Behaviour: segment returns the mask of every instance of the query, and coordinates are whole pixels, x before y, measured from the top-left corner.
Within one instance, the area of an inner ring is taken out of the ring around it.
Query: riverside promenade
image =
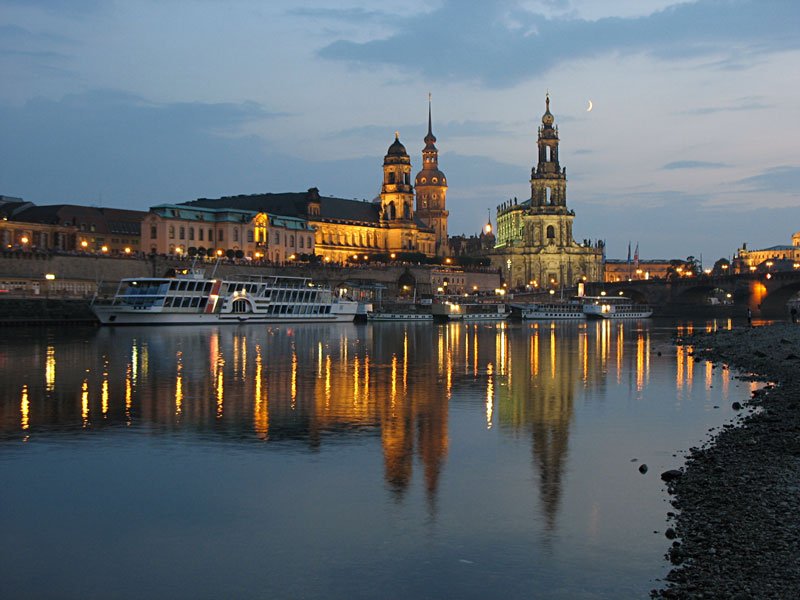
[[[742,373],[744,378],[768,382],[764,387],[732,407],[741,411],[735,423],[727,424],[702,447],[691,449],[684,468],[666,474],[675,512],[669,514],[665,536],[673,542],[666,555],[675,566],[666,576],[663,588],[651,592],[654,598],[782,599],[800,597],[800,426],[800,324],[778,323],[760,327],[747,327],[688,336],[677,342],[694,348],[695,360],[710,360],[717,366],[725,364]]]

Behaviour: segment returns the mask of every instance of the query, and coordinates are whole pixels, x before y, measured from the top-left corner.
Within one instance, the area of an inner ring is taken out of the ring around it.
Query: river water
[[[454,324],[396,323],[272,326],[5,329],[0,344],[0,593],[3,598],[306,598],[311,599],[644,598],[666,571],[665,515],[670,508],[659,473],[682,464],[685,450],[706,440],[708,430],[732,418],[731,402],[748,398],[752,384],[739,381],[728,369],[694,361],[686,349],[672,345],[673,335],[693,328],[656,320],[636,322]],[[695,323],[699,328],[730,327],[730,323]]]

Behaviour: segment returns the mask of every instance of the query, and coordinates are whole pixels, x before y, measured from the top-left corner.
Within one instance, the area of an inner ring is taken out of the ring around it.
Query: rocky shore
[[[708,334],[694,334],[676,342],[692,346],[695,360],[710,360],[718,367],[725,364],[752,379],[769,382],[748,400],[733,399],[733,408],[741,413],[733,424],[727,424],[702,447],[691,449],[684,469],[664,473],[675,512],[668,515],[666,538],[674,540],[666,555],[675,567],[664,577],[663,587],[650,593],[653,598],[777,599],[800,598],[800,325],[782,323],[760,327],[745,327]]]

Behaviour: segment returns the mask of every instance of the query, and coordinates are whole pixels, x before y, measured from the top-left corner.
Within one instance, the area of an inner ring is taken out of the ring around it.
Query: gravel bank
[[[655,598],[783,599],[800,597],[800,326],[784,323],[754,328],[745,327],[708,334],[695,334],[677,342],[693,346],[695,359],[723,363],[743,373],[753,373],[753,378],[772,382],[742,403],[740,415],[732,425],[727,425],[703,447],[691,449],[686,465],[668,485],[676,515],[671,513],[665,534],[675,541],[666,555],[675,566],[664,579],[664,586],[650,595]]]

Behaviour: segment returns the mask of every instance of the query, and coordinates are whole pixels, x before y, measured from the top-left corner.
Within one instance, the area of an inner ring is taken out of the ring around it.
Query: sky
[[[567,205],[575,211],[574,238],[606,241],[608,258],[626,258],[628,247],[638,245],[640,259],[702,257],[705,264],[730,256],[745,242],[751,250],[787,243],[800,226],[800,29],[800,3],[795,0],[492,0],[409,0],[400,4],[367,0],[127,0],[0,0],[0,193],[42,204],[71,203],[146,210],[153,205],[228,195],[318,189],[322,195],[371,200],[380,193],[383,158],[397,130],[411,157],[413,173],[420,170],[430,95],[441,170],[448,176],[449,234],[476,234],[503,200],[530,198],[530,171],[536,160],[536,136],[547,91],[560,133],[560,163],[567,168]]]

